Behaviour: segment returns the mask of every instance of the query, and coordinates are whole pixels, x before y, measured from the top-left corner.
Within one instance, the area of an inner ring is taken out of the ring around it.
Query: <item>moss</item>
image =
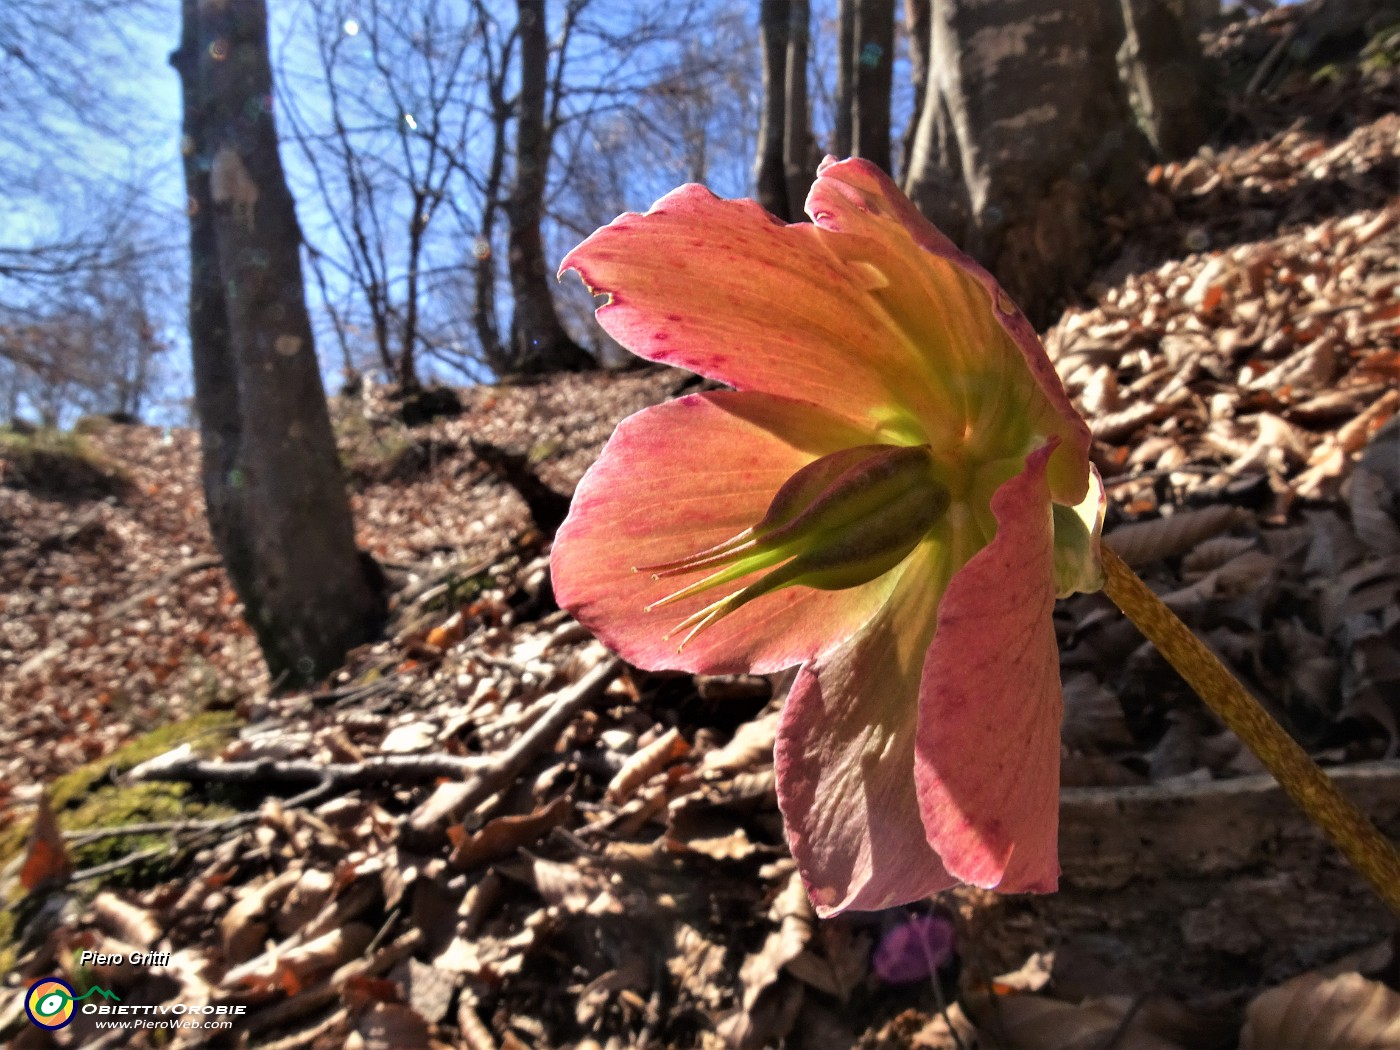
[[[103,434],[114,426],[110,418],[100,415],[90,414],[82,416],[75,420],[72,426],[73,434],[82,436]]]
[[[131,742],[109,756],[83,766],[55,780],[48,790],[50,803],[63,831],[77,831],[118,826],[129,823],[208,818],[233,812],[231,808],[194,796],[188,784],[158,782],[119,786],[113,779],[135,766],[188,742],[201,753],[214,754],[233,736],[242,721],[231,712],[206,712],[155,730]],[[144,847],[130,837],[120,837],[73,849],[73,860],[78,867],[91,866]],[[30,829],[28,822],[0,831],[0,869],[11,863],[23,851]]]
[[[42,495],[73,499],[96,498],[122,494],[129,486],[130,480],[121,468],[92,447],[82,434],[44,428],[28,433],[0,427],[0,459],[4,460],[3,480],[10,486],[28,489]]]
[[[228,711],[207,711],[153,730],[126,744],[110,755],[83,766],[57,779],[50,789],[50,801],[57,813],[81,804],[81,796],[91,790],[98,781],[108,780],[185,743],[192,744],[201,754],[213,754],[235,735],[242,721],[236,714]]]
[[[215,819],[238,812],[227,792],[197,792],[190,784],[162,782],[120,785],[114,779],[137,765],[187,743],[201,754],[214,755],[236,732],[243,721],[231,712],[213,710],[159,728],[125,745],[111,755],[88,764],[57,779],[49,788],[49,799],[60,827],[66,832],[92,830],[141,823]],[[70,847],[70,855],[76,870],[91,867],[169,842],[167,834],[112,837]],[[16,878],[0,890],[0,972],[5,972],[14,965],[15,907],[25,893]],[[106,886],[147,885],[169,875],[180,856],[172,852],[123,869],[104,881]],[[9,867],[22,855],[30,829],[29,821],[0,832],[0,870]],[[96,893],[97,883],[76,887],[80,893]]]

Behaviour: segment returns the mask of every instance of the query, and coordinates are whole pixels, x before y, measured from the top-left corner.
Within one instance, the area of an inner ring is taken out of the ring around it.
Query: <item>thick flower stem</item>
[[[1367,817],[1340,790],[1219,660],[1106,544],[1101,550],[1107,578],[1105,592],[1219,717],[1263,763],[1287,793],[1332,840],[1370,884],[1395,915],[1400,918],[1400,854]]]

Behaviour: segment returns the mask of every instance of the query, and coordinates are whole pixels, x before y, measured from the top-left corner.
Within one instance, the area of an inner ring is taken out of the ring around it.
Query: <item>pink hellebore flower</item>
[[[1061,692],[1051,611],[1056,594],[1100,586],[1095,539],[1103,500],[1087,459],[1090,438],[1028,322],[991,277],[922,217],[882,171],[863,160],[826,160],[805,206],[814,223],[783,225],[750,200],[721,201],[700,185],[683,185],[642,215],[628,213],[593,234],[562,261],[610,301],[597,311],[601,326],[632,352],[729,384],[735,390],[689,395],[625,419],[580,484],[554,547],[552,565],[557,600],[611,648],[638,667],[717,674],[801,667],[781,714],[776,750],[777,791],[792,850],[819,914],[893,906],[964,882],[1011,892],[1055,889]]]

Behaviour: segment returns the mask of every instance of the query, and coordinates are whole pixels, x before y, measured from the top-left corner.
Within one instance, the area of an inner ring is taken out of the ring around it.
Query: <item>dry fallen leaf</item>
[[[1259,995],[1247,1008],[1247,1020],[1241,1035],[1241,1050],[1397,1050],[1400,1046],[1400,995],[1378,982],[1352,972],[1329,978],[1307,973]]]
[[[456,871],[464,871],[514,854],[519,848],[530,845],[554,828],[560,826],[567,820],[573,809],[572,799],[565,795],[529,814],[502,816],[489,821],[476,833],[466,833],[458,825],[449,829],[449,837],[454,845],[448,864]]]
[[[608,787],[606,796],[609,801],[616,803],[625,802],[644,784],[667,766],[688,754],[691,748],[676,728],[672,727],[656,739],[628,758]]]
[[[1090,998],[1077,1005],[1037,994],[967,996],[964,1004],[982,1037],[978,1045],[986,1050],[1100,1050],[1105,1046],[1115,1046],[1127,1050],[1188,1050],[1180,1044],[1150,1031],[1134,1008],[1135,1001],[1128,997]]]
[[[21,885],[30,892],[64,884],[73,871],[73,865],[66,848],[62,834],[48,800],[47,791],[40,795],[37,813],[29,835],[25,859],[20,876]]]
[[[1250,519],[1237,508],[1224,505],[1214,505],[1194,510],[1188,510],[1149,521],[1122,525],[1105,535],[1104,540],[1130,567],[1139,568],[1159,560],[1187,553],[1200,544],[1235,525]]]

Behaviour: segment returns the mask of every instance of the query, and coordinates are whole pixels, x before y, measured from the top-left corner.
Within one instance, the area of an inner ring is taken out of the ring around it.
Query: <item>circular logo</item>
[[[71,986],[64,981],[56,978],[43,978],[31,985],[26,996],[25,1007],[30,1021],[38,1027],[49,1030],[61,1029],[71,1023],[75,1012],[74,1007],[75,994]]]

